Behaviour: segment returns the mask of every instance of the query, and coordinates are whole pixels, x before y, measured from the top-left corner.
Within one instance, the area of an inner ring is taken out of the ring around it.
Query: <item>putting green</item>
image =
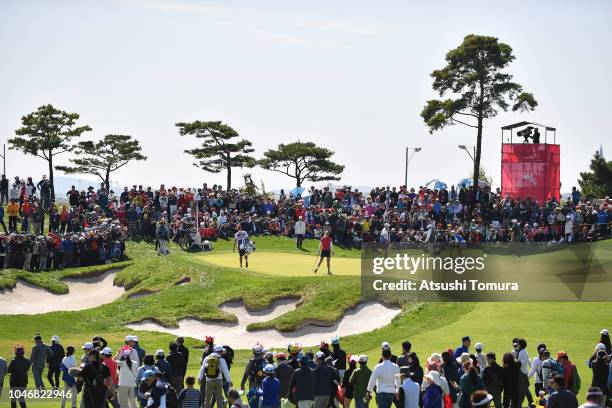
[[[312,271],[315,261],[315,255],[268,252],[261,251],[253,253],[249,258],[249,270],[260,273],[281,276],[312,276],[316,275]],[[332,257],[331,264],[331,272],[336,275],[360,275],[361,262],[359,258],[338,258]],[[239,268],[239,258],[237,253],[226,252],[218,253],[213,252],[201,255],[201,259],[212,264],[224,267]],[[326,275],[326,263],[325,260],[319,269],[318,274]]]

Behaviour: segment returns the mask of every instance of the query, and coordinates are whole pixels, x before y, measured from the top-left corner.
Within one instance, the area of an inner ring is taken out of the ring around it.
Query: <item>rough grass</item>
[[[256,309],[267,307],[275,298],[298,297],[303,301],[297,309],[270,321],[253,324],[248,329],[275,328],[286,331],[294,330],[305,322],[315,321],[332,324],[346,310],[360,301],[359,276],[291,276],[291,270],[284,276],[267,274],[218,266],[206,262],[206,257],[182,252],[172,245],[169,257],[157,257],[150,243],[128,243],[127,252],[131,260],[119,265],[124,268],[116,275],[116,283],[128,288],[126,295],[113,303],[84,311],[51,313],[31,316],[0,316],[0,356],[10,357],[14,344],[25,343],[30,350],[32,334],[41,333],[47,342],[53,334],[61,335],[64,344],[80,345],[95,335],[103,335],[115,349],[128,331],[125,324],[151,318],[165,325],[172,326],[182,317],[194,317],[199,319],[234,321],[235,317],[219,310],[217,306],[229,300],[243,299],[247,308]],[[584,390],[589,387],[591,375],[584,363],[592,351],[602,327],[612,328],[612,318],[608,313],[611,303],[534,303],[448,303],[404,304],[402,313],[388,325],[380,329],[342,339],[344,348],[351,354],[365,353],[376,359],[382,341],[389,341],[397,353],[403,340],[410,339],[423,362],[430,353],[457,346],[462,336],[468,334],[485,345],[485,351],[495,351],[500,355],[509,350],[512,337],[524,337],[528,340],[530,355],[534,354],[533,346],[543,340],[553,351],[566,350],[581,372]],[[46,273],[28,273],[12,270],[0,272],[0,286],[9,288],[19,278],[60,294],[65,286],[60,279],[101,273],[116,264]],[[258,247],[253,263],[268,252],[296,253],[294,241],[275,237],[256,238]],[[140,331],[141,343],[150,353],[159,348],[166,349],[172,335]],[[237,362],[232,371],[235,383],[239,380],[249,355],[248,351],[238,351]],[[200,354],[194,348],[189,368],[190,374],[196,374]],[[214,252],[231,252],[231,242],[218,240]],[[337,248],[336,256],[354,258],[360,254],[356,251]],[[187,339],[188,347],[201,346],[201,339]],[[611,242],[598,244],[598,250],[609,251],[612,247]],[[306,241],[306,249],[316,252],[316,241]],[[129,294],[153,292],[145,297],[128,299]],[[176,286],[184,278],[191,279],[191,284]],[[365,331],[369,322],[364,322]]]

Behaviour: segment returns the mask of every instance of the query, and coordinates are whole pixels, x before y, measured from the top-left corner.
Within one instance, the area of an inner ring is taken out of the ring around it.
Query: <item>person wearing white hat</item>
[[[341,386],[343,393],[344,398],[344,402],[343,406],[346,408],[350,408],[353,398],[353,386],[351,385],[349,380],[353,372],[357,367],[358,355],[351,355],[348,359],[348,368],[343,375],[341,379]]]
[[[389,342],[386,341],[381,344],[381,351],[387,350],[385,349],[391,350],[391,347]],[[396,364],[397,364],[397,362],[398,356],[392,353],[391,354],[390,361]],[[382,356],[379,360],[379,364],[380,363],[383,361]]]
[[[478,363],[478,366],[481,373],[487,365],[487,360],[486,355],[484,352],[484,347],[482,343],[479,342],[475,344],[475,349],[476,353],[475,356]]]
[[[302,216],[299,216],[299,217],[294,226],[294,231],[296,238],[296,245],[298,249],[301,249],[304,238],[304,237],[306,230],[306,225],[304,221]]]
[[[113,388],[113,390],[117,388],[118,384],[118,375],[117,370],[118,366],[117,362],[113,359],[112,354],[112,349],[107,346],[102,349],[100,353],[101,361],[109,370]],[[113,392],[113,396],[111,400],[111,405],[115,407],[119,407],[119,401],[117,398],[117,394]]]
[[[130,354],[131,361],[135,363],[138,366],[140,366],[140,362],[141,360],[138,352],[135,347],[136,347],[137,337],[133,335],[129,335],[125,337],[125,345],[129,347],[131,351],[131,356]]]
[[[485,408],[490,407],[493,400],[493,396],[485,391],[483,390],[478,390],[473,393],[470,398],[472,407],[478,407]]]
[[[326,357],[324,351],[318,351],[315,353],[316,359],[316,366],[314,370],[314,401],[313,408],[327,408],[334,388],[331,386],[337,378],[334,378],[332,371],[326,362]],[[333,370],[336,375],[338,373]]]
[[[605,345],[607,354],[612,356],[612,346],[608,329],[603,328],[600,332],[600,336],[599,343],[601,343]]]
[[[422,398],[423,408],[437,408],[441,407],[441,402],[443,398],[442,382],[440,374],[436,371],[429,371],[424,378],[424,385],[423,383],[424,390]]]
[[[81,347],[82,349],[84,354],[82,355],[81,360],[80,360],[82,364],[86,364],[89,360],[88,361],[88,356],[94,348],[93,343],[89,342],[87,342]]]
[[[383,343],[382,358],[382,362],[376,365],[368,382],[367,387],[368,399],[371,399],[371,394],[375,386],[377,388],[376,395],[376,402],[379,408],[390,408],[394,399],[396,390],[399,388],[400,384],[398,375],[399,373],[399,367],[391,361],[391,349]]]
[[[65,356],[65,351],[63,347],[60,343],[60,336],[54,335],[51,339],[51,345],[49,346],[53,354],[51,358],[48,362],[48,369],[47,378],[49,382],[53,389],[59,389],[60,383],[59,384],[61,368],[62,361]]]
[[[521,229],[520,225],[516,219],[513,219],[511,225],[510,236],[512,255],[517,257],[521,257],[520,250]]]
[[[137,385],[136,378],[138,367],[131,359],[132,353],[132,349],[128,346],[124,346],[119,351],[116,358],[116,362],[118,367],[118,397],[120,408],[136,408],[135,395],[135,389]]]
[[[136,352],[138,358],[138,362],[143,360],[146,353],[145,349],[142,348],[139,341],[139,337],[137,335],[133,335],[132,337],[134,342],[135,343],[133,347]]]
[[[367,391],[367,386],[372,373],[370,369],[367,365],[368,359],[368,355],[361,355],[357,357],[358,366],[352,373],[349,379],[350,384],[353,386],[353,400],[354,398],[356,408],[367,408],[369,400],[367,400],[368,396]]]
[[[211,408],[213,397],[217,402],[217,406],[222,407],[225,405],[223,393],[223,379],[232,387],[233,385],[230,373],[226,362],[221,354],[223,347],[218,345],[213,348],[213,352],[204,358],[198,376],[198,383],[206,382],[204,401],[204,408]]]
[[[165,357],[165,353],[163,349],[158,349],[155,353],[156,366],[160,371],[164,380],[169,383],[173,374],[170,364],[166,361]]]

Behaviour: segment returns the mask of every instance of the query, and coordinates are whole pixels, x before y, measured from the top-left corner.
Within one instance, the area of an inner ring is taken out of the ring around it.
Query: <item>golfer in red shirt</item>
[[[327,270],[329,275],[332,275],[330,268],[330,263],[331,257],[333,250],[332,238],[329,236],[329,232],[325,232],[323,237],[321,238],[319,247],[320,259],[314,273],[317,273],[318,270],[325,257],[327,260]]]

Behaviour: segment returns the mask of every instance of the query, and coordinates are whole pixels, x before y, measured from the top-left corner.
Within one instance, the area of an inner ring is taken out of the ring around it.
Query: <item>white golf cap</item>
[[[385,341],[385,342],[382,343],[381,347],[383,350],[386,349],[390,349],[390,345],[389,343]]]
[[[125,341],[135,341],[134,336],[130,335],[129,335],[125,337]]]
[[[102,350],[102,354],[107,355],[112,355],[112,349],[110,347],[106,347]]]
[[[155,356],[163,356],[165,355],[164,350],[160,349],[159,349],[155,352]]]
[[[361,362],[367,362],[368,360],[368,356],[366,355],[361,355],[358,357],[358,361]]]
[[[316,355],[317,359],[322,359],[324,357],[324,353],[322,351],[318,351],[315,355]]]
[[[595,350],[598,351],[606,351],[606,346],[602,343],[598,343],[596,346]]]
[[[224,347],[221,345],[217,345],[213,347],[213,351],[216,352],[220,352],[224,351]]]
[[[475,349],[480,350],[484,349],[483,348],[483,344],[479,342],[475,344]]]
[[[52,342],[60,343],[60,337],[57,335],[53,335],[55,336],[52,336],[51,341],[52,339]]]
[[[89,342],[86,342],[82,347],[82,349],[93,350],[94,346],[93,347],[93,343]]]
[[[602,329],[600,332],[600,334],[605,335],[609,335],[609,333],[608,329]]]

